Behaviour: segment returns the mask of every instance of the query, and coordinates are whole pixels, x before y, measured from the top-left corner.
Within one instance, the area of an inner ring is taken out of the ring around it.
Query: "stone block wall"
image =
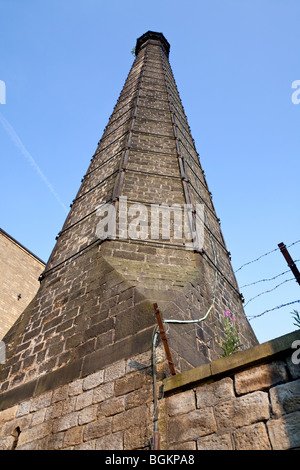
[[[292,353],[298,361],[300,352],[293,349],[294,342],[300,339],[300,333],[297,331],[277,339],[176,375],[164,378],[168,372],[162,345],[158,346],[156,353],[157,364],[158,428],[160,436],[161,450],[280,450],[300,448],[300,365],[292,361]],[[71,368],[62,372],[57,370],[49,377],[45,375],[36,380],[20,386],[2,395],[0,403],[0,450],[43,450],[55,449],[80,450],[151,450],[153,437],[155,413],[153,397],[153,377],[150,351],[115,362],[85,375],[82,369]]]
[[[84,377],[80,376],[70,382],[61,376],[61,386],[55,386],[56,379],[49,381],[47,387],[40,382],[35,383],[33,391],[28,394],[28,399],[23,399],[27,391],[21,386],[10,398],[10,402],[0,402],[0,408],[4,408],[0,413],[0,450],[59,450],[115,450],[150,449],[153,430],[153,403],[151,361],[151,353],[143,353],[126,360],[121,360]],[[161,350],[158,354],[158,374],[161,379],[163,366]]]
[[[162,448],[173,450],[283,450],[300,448],[300,364],[293,363],[291,355],[297,353],[292,347],[293,342],[300,339],[300,331],[293,333],[234,355],[165,380],[165,398],[160,403],[160,415]]]

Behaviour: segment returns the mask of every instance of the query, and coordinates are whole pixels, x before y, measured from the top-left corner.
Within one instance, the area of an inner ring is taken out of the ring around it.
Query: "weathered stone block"
[[[252,425],[241,428],[233,432],[233,437],[235,444],[235,450],[271,450],[271,445],[268,436],[265,424],[261,422]]]
[[[214,405],[222,401],[226,401],[235,396],[233,388],[233,380],[228,377],[213,383],[201,385],[196,388],[196,394],[197,408],[200,408],[208,406]]]
[[[15,405],[15,406],[8,408],[0,412],[0,424],[2,424],[7,421],[9,421],[15,417],[18,409],[18,405]]]
[[[52,397],[52,392],[48,392],[33,399],[32,398],[31,407],[31,412],[36,411],[42,408],[48,407],[50,405]]]
[[[64,436],[63,447],[67,447],[77,445],[81,443],[83,438],[83,427],[81,426],[77,426],[79,427],[74,427],[66,431]]]
[[[286,361],[287,363],[288,369],[290,374],[293,379],[297,379],[300,378],[300,365],[299,363],[297,364],[292,361],[292,357],[288,357]],[[297,359],[299,359],[299,355],[297,352]],[[295,351],[294,352],[295,354]]]
[[[100,416],[111,416],[120,413],[125,410],[125,398],[123,397],[115,397],[117,398],[112,398],[103,402],[99,405],[98,411]]]
[[[39,439],[41,440],[35,440],[22,445],[18,445],[17,448],[17,450],[23,450],[21,451],[28,450],[39,450],[39,445],[46,441],[43,439]]]
[[[121,377],[125,375],[126,367],[125,359],[116,363],[110,366],[105,369],[104,378],[104,382],[108,382],[116,379]]]
[[[146,405],[144,405],[139,407],[130,409],[122,413],[116,414],[118,415],[113,416],[113,423],[112,428],[113,432],[121,431],[130,427],[134,427],[138,422],[140,426],[141,425],[146,423],[148,418],[148,410]]]
[[[296,381],[280,385],[273,387],[270,391],[270,395],[272,410],[275,417],[278,417],[284,414],[289,413],[295,412],[300,410],[300,380],[296,380]]]
[[[236,392],[239,395],[251,392],[258,390],[263,390],[279,383],[285,382],[288,379],[285,363],[281,361],[277,361],[269,364],[263,364],[246,370],[236,374],[234,378],[235,382],[235,386]]]
[[[95,389],[93,395],[93,403],[99,403],[107,399],[108,399],[114,395],[114,384],[113,382],[109,382],[107,383],[102,385]]]
[[[153,305],[148,301],[144,301],[133,307],[128,308],[118,314],[118,320],[115,327],[115,337],[116,341],[143,330],[144,329],[153,325],[154,325]]]
[[[123,450],[123,434],[122,432],[119,432],[108,435],[96,440],[96,450]]]
[[[17,417],[19,417],[28,414],[30,410],[31,404],[31,400],[29,400],[27,401],[22,403],[18,406],[18,410],[16,416]],[[1,413],[0,415],[0,423],[1,421]]]
[[[49,407],[46,410],[45,420],[49,420],[57,418],[61,416],[63,408],[63,401],[61,401],[53,404]]]
[[[69,390],[69,384],[67,384],[61,387],[60,387],[53,391],[52,402],[53,403],[55,403],[59,401],[67,399]]]
[[[105,348],[107,346],[112,344],[113,342],[114,334],[114,330],[111,330],[98,336],[96,340],[95,350],[97,350]]]
[[[137,372],[138,373],[129,374],[117,380],[116,379],[115,388],[115,395],[117,396],[124,395],[130,392],[138,389],[142,386],[145,379],[145,377],[141,374]]]
[[[174,417],[170,417],[168,424],[168,439],[170,443],[177,442],[181,442],[199,438],[206,435],[213,433],[217,431],[217,427],[213,412],[213,407],[208,407],[200,410],[192,411],[192,412]]]
[[[20,434],[18,442],[18,446],[21,446],[28,443],[36,440],[41,439],[50,434],[51,434],[52,430],[52,423],[50,422],[48,423],[43,423],[26,430],[22,431]]]
[[[76,412],[78,410],[80,410],[91,405],[93,401],[93,390],[89,390],[77,396],[75,408]]]
[[[153,391],[151,387],[144,387],[135,391],[128,393],[125,398],[125,408],[128,409],[132,408],[137,407],[145,403],[148,403],[153,401]]]
[[[197,440],[197,449],[200,450],[233,450],[233,449],[230,432],[226,432],[224,433],[218,434],[214,434],[207,436],[201,438]]]
[[[83,390],[88,390],[96,387],[103,383],[104,371],[102,370],[99,371],[86,377],[83,382]]]
[[[53,422],[53,432],[55,433],[69,429],[69,428],[77,426],[78,422],[78,412],[74,412],[63,416],[57,419]]]
[[[185,442],[172,444],[168,446],[168,450],[191,450],[189,451],[197,450],[196,447],[196,441],[187,441]]]
[[[28,415],[23,416],[10,421],[8,421],[0,426],[0,438],[3,438],[9,435],[11,435],[15,436],[17,426],[18,427],[22,430],[22,432],[30,428],[32,419],[32,414],[28,414]]]
[[[83,390],[83,379],[79,379],[74,381],[69,385],[69,392],[68,390],[69,396],[79,395]]]
[[[35,426],[44,422],[46,412],[46,408],[44,408],[32,413],[32,417],[31,426]]]
[[[96,442],[95,440],[91,440],[91,441],[84,442],[78,445],[73,447],[74,450],[95,450],[95,446]]]
[[[196,409],[196,405],[195,394],[193,390],[188,390],[188,391],[176,394],[168,398],[167,401],[168,412],[169,416],[173,416],[178,415],[192,411]]]
[[[124,432],[124,450],[139,449],[146,448],[144,447],[149,446],[149,433],[146,426],[144,425],[138,425],[140,426],[135,426],[131,427]]]
[[[78,424],[81,425],[86,424],[95,420],[97,416],[98,408],[98,406],[96,405],[92,405],[80,411],[78,418]]]
[[[63,432],[59,432],[61,433],[52,434],[38,441],[37,448],[37,450],[58,450],[62,448],[65,433]]]
[[[129,373],[135,371],[141,370],[151,366],[151,349],[149,349],[149,350],[143,353],[133,356],[127,361],[126,368],[126,373]],[[157,352],[156,355],[157,357]]]
[[[112,429],[112,417],[108,417],[104,418],[102,417],[96,421],[89,423],[85,426],[84,433],[84,441],[88,441],[92,439],[96,439],[108,434],[110,434]]]
[[[114,320],[113,318],[109,318],[107,319],[95,324],[85,331],[84,335],[84,339],[85,341],[89,339],[100,335],[114,328]]]
[[[62,402],[63,406],[62,411],[62,415],[70,414],[71,413],[75,410],[76,401],[77,399],[75,395],[74,397],[70,397]]]
[[[270,418],[269,407],[268,394],[264,392],[258,391],[250,394],[227,401],[226,401],[215,406],[215,415],[219,430],[220,429],[236,428],[249,425],[256,422]]]
[[[150,349],[152,342],[152,328],[140,332],[130,337],[106,347],[103,349],[97,351],[84,358],[82,373],[84,376],[95,372],[104,367],[117,362],[121,359],[126,359]]]
[[[12,436],[7,436],[7,437],[0,439],[0,450],[11,450],[13,446],[14,441],[14,437]]]
[[[298,411],[277,419],[267,421],[267,426],[270,438],[271,443],[274,450],[284,450],[296,448],[300,448],[300,412]]]

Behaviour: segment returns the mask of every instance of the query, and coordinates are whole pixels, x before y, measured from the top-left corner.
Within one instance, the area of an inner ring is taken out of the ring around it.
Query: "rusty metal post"
[[[176,375],[175,367],[172,358],[168,342],[160,312],[157,303],[154,303],[153,305],[161,337],[164,347],[169,367],[170,371],[172,375]]]
[[[290,255],[284,243],[279,243],[278,246],[280,248],[281,252],[286,260],[288,265],[295,277],[299,285],[300,285],[300,273],[296,265]]]
[[[160,436],[158,431],[154,431],[153,436],[153,450],[160,450]]]

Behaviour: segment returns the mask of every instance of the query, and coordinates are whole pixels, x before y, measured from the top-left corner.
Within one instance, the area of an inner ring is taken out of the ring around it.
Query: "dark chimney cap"
[[[139,38],[137,39],[135,51],[135,53],[136,57],[138,53],[142,47],[142,46],[146,41],[150,39],[159,40],[161,43],[164,49],[167,56],[168,58],[169,56],[170,45],[169,43],[166,39],[162,33],[155,32],[151,31],[148,31]]]

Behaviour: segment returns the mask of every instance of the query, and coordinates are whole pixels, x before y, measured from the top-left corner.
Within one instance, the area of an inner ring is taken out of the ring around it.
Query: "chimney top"
[[[161,43],[166,53],[167,57],[169,57],[170,44],[169,43],[166,39],[162,33],[155,32],[151,31],[148,31],[140,37],[138,38],[136,43],[135,54],[137,55],[140,50],[145,42],[150,39],[159,40],[160,40]]]

